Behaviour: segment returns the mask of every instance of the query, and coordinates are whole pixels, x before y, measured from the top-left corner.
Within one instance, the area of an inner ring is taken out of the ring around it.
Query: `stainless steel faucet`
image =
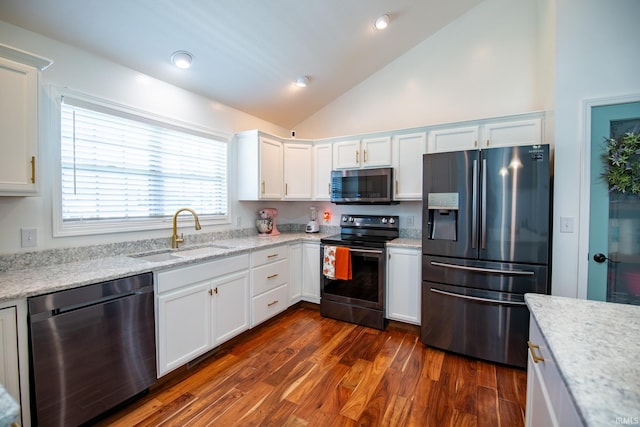
[[[177,210],[173,217],[173,227],[172,244],[172,248],[178,248],[179,244],[184,242],[184,238],[182,232],[180,237],[178,237],[177,232],[177,217],[179,213],[183,211],[187,211],[191,213],[194,217],[195,221],[195,229],[200,231],[201,227],[198,217],[196,213],[193,209],[187,208],[182,208]]]

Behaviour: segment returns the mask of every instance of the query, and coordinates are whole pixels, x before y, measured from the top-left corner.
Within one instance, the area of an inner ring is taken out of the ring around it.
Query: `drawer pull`
[[[278,253],[274,253],[276,254],[267,255],[267,258],[271,258],[278,257],[279,255]]]
[[[266,277],[268,278],[266,279],[272,279],[278,277],[278,274],[274,274]]]
[[[272,302],[267,304],[268,307],[270,307],[278,303],[280,301],[276,300]]]
[[[539,349],[539,345],[534,345],[531,341],[527,341],[527,344],[531,353],[534,363],[538,363],[540,361],[545,361],[544,357],[536,355],[535,349]]]

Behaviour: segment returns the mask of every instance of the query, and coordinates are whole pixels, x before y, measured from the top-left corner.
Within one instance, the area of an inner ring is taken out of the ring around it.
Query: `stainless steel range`
[[[386,242],[399,237],[399,216],[349,215],[343,215],[341,219],[341,233],[321,239],[321,263],[325,263],[325,251],[340,248],[347,248],[351,264],[351,278],[345,279],[329,277],[323,271],[321,278],[321,296],[320,309],[323,316],[358,324],[382,330],[386,327],[384,298],[386,271]]]

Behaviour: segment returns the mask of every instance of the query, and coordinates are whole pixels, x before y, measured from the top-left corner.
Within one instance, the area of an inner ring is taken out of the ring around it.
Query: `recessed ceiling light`
[[[390,16],[389,14],[385,14],[380,16],[375,20],[375,28],[379,29],[380,30],[387,28],[388,25],[390,20]]]
[[[309,82],[309,77],[307,76],[304,76],[297,78],[296,83],[295,81],[296,86],[301,87],[306,87]]]
[[[171,62],[176,66],[180,68],[185,69],[190,68],[193,62],[193,56],[190,52],[184,51],[175,51],[171,56]]]

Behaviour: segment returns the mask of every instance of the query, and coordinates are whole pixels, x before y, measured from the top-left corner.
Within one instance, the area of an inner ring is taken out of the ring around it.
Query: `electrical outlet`
[[[414,227],[414,216],[407,216],[407,227]]]
[[[21,228],[21,248],[36,247],[37,245],[37,228]]]

